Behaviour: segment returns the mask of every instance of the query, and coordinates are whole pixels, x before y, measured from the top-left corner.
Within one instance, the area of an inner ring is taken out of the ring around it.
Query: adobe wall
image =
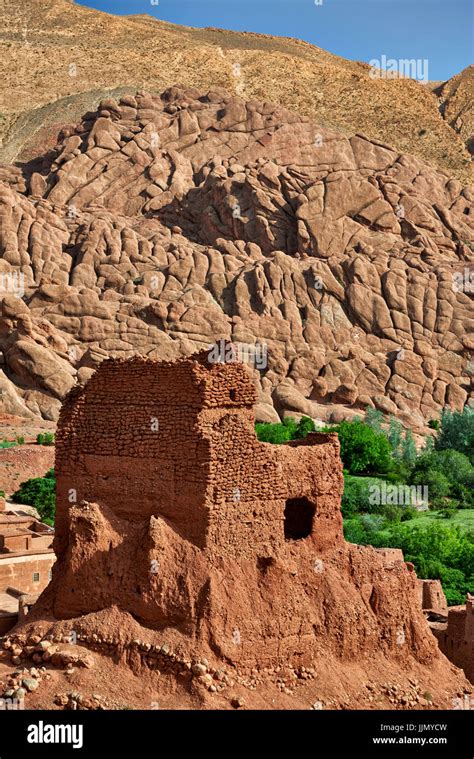
[[[438,641],[439,647],[451,662],[463,669],[468,679],[474,683],[474,598],[468,595],[465,606],[449,607],[447,624],[442,627],[433,626],[432,630]]]
[[[287,498],[307,497],[315,506],[314,540],[322,546],[343,538],[340,505],[343,483],[337,436],[316,435],[301,445],[276,446],[259,442],[255,435],[253,406],[257,396],[249,372],[243,364],[208,364],[203,354],[169,364],[140,357],[126,360],[104,362],[84,389],[73,391],[67,399],[59,421],[56,439],[57,515],[55,549],[60,553],[67,541],[67,516],[71,503],[85,501],[106,505],[122,518],[139,522],[157,514],[167,519],[179,535],[214,553],[239,553],[274,550],[284,542],[284,512]]]
[[[72,394],[67,400],[60,418],[56,440],[56,461],[58,508],[57,536],[58,544],[63,540],[65,527],[61,519],[74,499],[106,503],[122,518],[140,520],[159,514],[171,520],[176,531],[199,545],[203,545],[206,518],[204,507],[204,492],[208,484],[210,455],[208,442],[201,437],[195,421],[203,406],[222,403],[240,412],[239,406],[253,404],[256,390],[237,367],[230,367],[230,377],[234,378],[232,399],[222,373],[217,366],[213,385],[205,389],[197,362],[194,375],[187,362],[161,363],[138,357],[130,361],[105,362],[81,392]]]
[[[426,579],[419,579],[418,581],[421,607],[425,610],[434,610],[443,613],[448,613],[448,608],[446,598],[440,580]]]
[[[9,586],[27,593],[38,593],[45,589],[49,582],[49,573],[55,561],[55,555],[51,551],[43,554],[29,554],[22,556],[14,556],[7,554],[0,555],[0,592],[4,592]],[[39,575],[39,581],[34,583],[33,576],[37,572]]]
[[[320,549],[342,538],[342,519],[340,509],[340,500],[342,493],[342,478],[337,435],[315,436],[301,445],[276,445],[258,442],[254,429],[254,415],[252,410],[235,414],[228,411],[210,412],[203,410],[199,420],[204,435],[210,439],[211,464],[209,485],[206,494],[208,525],[206,544],[208,550],[215,553],[271,553],[281,548],[285,542],[284,527],[285,506],[288,499],[306,498],[314,505],[315,513],[310,537]]]

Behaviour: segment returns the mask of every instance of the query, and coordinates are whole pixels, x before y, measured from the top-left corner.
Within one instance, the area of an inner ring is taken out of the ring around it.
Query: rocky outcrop
[[[0,344],[9,413],[20,413],[21,407],[49,419],[57,418],[62,399],[77,379],[83,383],[106,356],[127,357],[139,352],[152,358],[174,359],[223,339],[265,346],[265,365],[253,370],[259,398],[259,419],[300,412],[323,420],[372,405],[419,430],[446,405],[460,409],[471,398],[473,220],[472,190],[417,160],[358,134],[347,138],[274,104],[241,100],[218,88],[205,93],[175,86],[158,97],[142,92],[104,101],[77,126],[64,129],[57,146],[32,173],[3,167],[0,186],[0,276],[4,294],[0,305]]]

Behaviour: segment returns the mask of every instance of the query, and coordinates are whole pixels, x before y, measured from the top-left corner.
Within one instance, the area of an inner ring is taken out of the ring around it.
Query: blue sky
[[[384,55],[389,59],[428,59],[428,79],[433,80],[445,80],[474,61],[474,0],[322,0],[322,4],[316,5],[314,0],[160,0],[157,5],[155,0],[75,0],[80,4],[115,14],[147,13],[169,22],[198,27],[212,26],[242,31],[251,31],[303,39],[331,52],[350,59],[369,62]]]

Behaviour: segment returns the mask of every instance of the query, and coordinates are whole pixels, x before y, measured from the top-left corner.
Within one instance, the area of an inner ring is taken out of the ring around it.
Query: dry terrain
[[[1,0],[0,71],[2,82],[0,101],[0,135],[3,139],[0,161],[23,160],[54,144],[60,125],[78,120],[87,109],[95,110],[101,97],[143,88],[156,93],[175,82],[204,89],[220,86],[247,99],[270,100],[308,116],[324,127],[336,129],[347,135],[362,132],[372,139],[391,144],[399,153],[408,152],[464,180],[468,178],[473,130],[472,107],[472,68],[445,83],[436,83],[438,90],[410,79],[373,79],[368,64],[350,61],[299,40],[210,28],[198,29],[166,23],[147,15],[115,16],[74,4],[71,0],[30,0],[20,3]]]

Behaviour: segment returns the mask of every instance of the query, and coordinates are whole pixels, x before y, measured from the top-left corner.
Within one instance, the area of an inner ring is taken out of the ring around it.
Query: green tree
[[[16,503],[30,505],[37,509],[42,521],[50,525],[54,524],[56,500],[55,493],[56,482],[53,469],[50,469],[43,478],[33,478],[21,483],[20,487],[12,496],[12,500]]]
[[[444,408],[441,415],[441,431],[436,440],[435,446],[436,450],[453,449],[465,454],[469,457],[470,461],[474,464],[474,409],[466,406],[462,412],[454,411]]]
[[[416,460],[417,454],[415,442],[413,436],[412,430],[408,428],[405,432],[403,439],[401,443],[401,456],[402,460],[407,466],[412,467]]]
[[[309,433],[315,431],[315,425],[313,421],[310,417],[302,416],[296,427],[295,434],[295,439],[300,439],[305,437]]]
[[[380,410],[367,406],[365,413],[365,422],[374,432],[378,433],[382,433],[382,424],[384,420],[383,414]]]
[[[400,456],[400,447],[401,445],[403,428],[402,425],[395,417],[391,416],[389,423],[389,429],[387,435],[393,454],[396,458]]]
[[[371,427],[358,419],[350,422],[344,421],[334,429],[339,437],[341,449],[341,457],[345,467],[351,474],[374,473],[384,473],[389,471],[391,467],[391,450],[389,442],[384,434],[375,432]]]

